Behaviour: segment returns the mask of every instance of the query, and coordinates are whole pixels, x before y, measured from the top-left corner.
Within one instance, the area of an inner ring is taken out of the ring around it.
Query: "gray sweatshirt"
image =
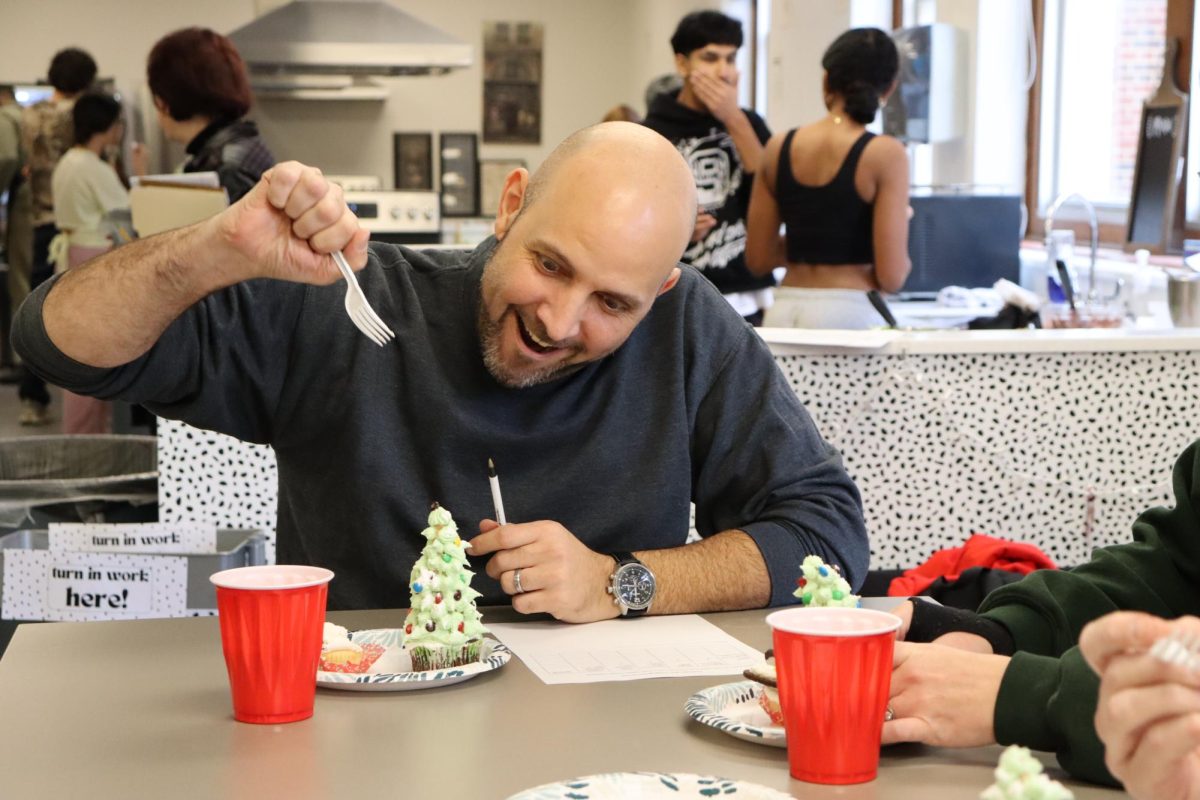
[[[650,312],[618,351],[565,377],[531,388],[511,389],[496,383],[484,366],[476,327],[482,271],[495,241],[490,239],[472,253],[419,251],[374,242],[359,280],[372,306],[398,335],[381,348],[356,331],[343,309],[344,284],[321,287],[258,279],[215,292],[181,315],[146,355],[117,369],[93,368],[69,359],[47,339],[41,308],[52,281],[30,295],[13,326],[14,345],[36,374],[77,393],[141,403],[157,414],[274,447],[279,469],[277,561],[325,566],[337,573],[329,593],[330,608],[407,607],[409,572],[425,541],[421,533],[432,500],[451,510],[465,539],[475,534],[480,520],[494,516],[485,465],[492,457],[500,474],[508,522],[555,519],[598,553],[683,546],[689,529],[689,501],[696,503],[696,528],[703,537],[731,528],[746,531],[760,548],[772,580],[771,605],[790,604],[801,560],[810,553],[840,566],[856,588],[865,577],[869,551],[859,495],[834,449],[823,440],[759,337],[704,278],[687,266],[675,288],[658,298]],[[509,600],[476,559],[474,585],[489,603]]]

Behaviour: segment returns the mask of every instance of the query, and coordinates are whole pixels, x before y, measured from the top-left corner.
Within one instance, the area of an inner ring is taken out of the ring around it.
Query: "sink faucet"
[[[1091,236],[1090,241],[1090,257],[1088,291],[1087,299],[1090,303],[1096,299],[1096,291],[1095,272],[1097,257],[1099,231],[1097,217],[1094,205],[1081,194],[1075,192],[1061,195],[1054,200],[1047,212],[1045,226],[1045,234],[1048,245],[1050,241],[1050,235],[1054,228],[1054,217],[1063,205],[1072,200],[1076,200],[1087,210]]]

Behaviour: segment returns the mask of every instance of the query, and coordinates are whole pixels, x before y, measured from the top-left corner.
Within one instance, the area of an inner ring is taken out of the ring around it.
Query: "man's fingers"
[[[487,532],[481,533],[471,540],[472,547],[471,551],[472,555],[482,555],[512,549],[523,546],[537,539],[537,525],[527,523],[499,526]]]
[[[348,213],[352,214],[345,204],[341,188],[335,184],[331,184],[323,196],[319,197],[314,204],[294,219],[292,226],[293,233],[299,238],[308,240],[318,233],[338,223]]]
[[[502,572],[499,581],[502,588],[509,595],[517,595],[547,588],[543,568],[536,566],[528,566]],[[518,592],[517,579],[517,572],[520,572],[520,587]]]
[[[307,211],[313,207],[331,190],[331,186],[324,178],[319,169],[311,167],[305,167],[299,174],[283,207],[284,213],[293,220],[297,219]]]
[[[1156,724],[1146,731],[1127,760],[1118,759],[1106,749],[1106,763],[1114,774],[1123,780],[1133,777],[1127,773],[1131,764],[1136,764],[1137,772],[1143,776],[1167,776],[1177,767],[1178,763],[1200,747],[1200,713],[1185,713]]]
[[[1200,714],[1200,693],[1193,688],[1175,683],[1165,683],[1156,685],[1134,687],[1117,693],[1099,706],[1096,716],[1096,731],[1106,743],[1106,749],[1116,761],[1122,761],[1131,756],[1147,732],[1163,724],[1167,720],[1181,714]]]
[[[540,562],[531,545],[526,545],[508,549],[499,550],[486,564],[486,573],[499,581],[504,573],[517,569],[530,567]],[[471,554],[475,554],[474,547]]]
[[[290,196],[306,167],[298,162],[290,161],[277,164],[264,173],[263,179],[267,184],[267,194],[268,200],[272,206],[278,209],[283,209],[286,205]]]
[[[315,253],[331,253],[336,250],[342,250],[348,247],[360,230],[357,218],[347,209],[341,218],[332,225],[316,233],[308,239],[309,246]]]
[[[1156,640],[1170,631],[1171,622],[1140,612],[1114,612],[1090,623],[1081,632],[1079,643],[1082,654],[1096,673],[1103,675],[1110,659],[1117,655],[1129,652],[1143,652],[1149,649]]]
[[[886,745],[904,742],[928,742],[932,732],[931,726],[923,719],[912,717],[896,718],[883,724],[881,744]]]

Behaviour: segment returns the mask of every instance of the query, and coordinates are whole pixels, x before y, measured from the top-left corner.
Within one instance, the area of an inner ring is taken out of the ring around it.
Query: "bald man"
[[[317,170],[294,163],[276,165],[243,200],[206,222],[127,245],[69,272],[30,297],[16,323],[16,346],[38,372],[75,392],[140,402],[162,416],[274,446],[279,466],[278,561],[317,564],[336,571],[329,598],[332,608],[404,607],[431,500],[450,508],[464,531],[479,525],[471,550],[483,603],[508,600],[522,613],[546,612],[566,621],[754,607],[791,602],[799,562],[811,552],[839,566],[856,586],[865,575],[868,549],[859,497],[835,450],[823,441],[757,335],[700,275],[678,264],[695,220],[695,191],[689,169],[668,141],[633,123],[608,123],[579,132],[560,145],[532,178],[520,168],[507,176],[493,236],[471,253],[428,251],[371,242],[337,190]],[[361,335],[347,317],[330,252],[344,250],[371,305],[398,335],[382,348]],[[490,457],[501,473],[508,524],[496,525],[485,470]],[[686,544],[692,500],[701,541]]]

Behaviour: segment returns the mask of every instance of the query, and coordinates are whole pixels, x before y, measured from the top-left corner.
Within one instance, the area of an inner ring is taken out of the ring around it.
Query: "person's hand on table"
[[[493,520],[487,519],[480,522],[480,533],[469,542],[471,555],[494,554],[485,567],[487,574],[499,581],[504,591],[513,596],[512,605],[520,614],[548,613],[558,619],[569,622],[590,622],[619,616],[619,610],[605,590],[610,576],[616,566],[612,557],[590,550],[561,524],[548,520],[500,526]]]
[[[268,170],[245,197],[208,221],[205,227],[222,258],[215,260],[231,272],[228,284],[255,277],[266,277],[312,284],[329,284],[341,279],[341,275],[329,254],[341,249],[352,269],[361,269],[366,263],[369,231],[361,227],[345,201],[340,187],[327,181],[319,169],[292,161],[278,164]]]
[[[1200,619],[1186,618],[1170,621],[1137,612],[1117,612],[1090,623],[1081,633],[1080,650],[1101,679],[1095,722],[1097,733],[1105,745],[1105,762],[1112,774],[1123,782],[1131,795],[1140,800],[1200,800],[1200,672],[1164,662],[1147,652],[1156,640],[1175,631],[1200,637]]]
[[[713,215],[703,211],[698,211],[695,226],[690,242],[696,243],[704,239],[716,224],[717,220]]]
[[[882,743],[915,742],[948,747],[970,747],[995,743],[994,726],[994,709],[1002,677],[1009,663],[1008,657],[966,651],[941,645],[896,642],[889,703],[893,718],[883,724]]]

